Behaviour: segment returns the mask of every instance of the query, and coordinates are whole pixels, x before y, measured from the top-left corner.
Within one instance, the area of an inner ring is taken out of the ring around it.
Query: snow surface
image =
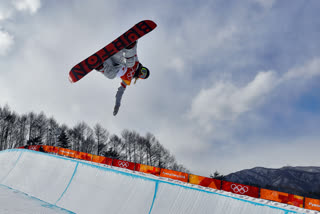
[[[319,213],[317,212],[303,209],[288,205],[267,201],[215,190],[155,176],[114,167],[106,166],[44,153],[21,149],[13,149],[0,152],[0,200],[0,212],[5,209],[9,213],[18,213],[22,209],[30,211],[25,213],[135,213],[157,213],[196,213],[235,214],[257,214]],[[47,208],[39,212],[33,210]],[[20,204],[25,206],[20,209]]]
[[[0,213],[3,214],[33,214],[37,213],[56,214],[66,214],[70,213],[60,208],[52,206],[52,205],[43,201],[41,201],[35,198],[32,198],[23,193],[20,192],[16,190],[13,190],[7,187],[3,186],[0,185]]]

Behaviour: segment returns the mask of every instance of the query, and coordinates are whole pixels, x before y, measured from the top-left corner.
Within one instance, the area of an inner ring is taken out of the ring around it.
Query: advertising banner
[[[93,160],[92,159],[92,154],[85,153],[83,152],[79,152],[75,151],[75,153],[74,157],[78,159],[89,161]]]
[[[92,157],[93,155],[88,153],[80,152],[80,156],[82,160],[91,161],[92,161]]]
[[[52,152],[58,154],[59,150],[59,147],[53,147]]]
[[[31,145],[33,146],[29,146],[29,150],[39,151],[40,145]]]
[[[305,197],[296,195],[290,194],[289,195],[288,204],[302,208],[303,208],[304,202],[304,198]]]
[[[105,157],[101,156],[93,155],[92,160],[92,162],[100,163],[101,164],[112,165],[112,159],[110,158]]]
[[[260,193],[260,198],[268,200],[277,201],[277,202],[284,203],[292,205],[299,207],[303,207],[303,197],[301,196],[294,195],[287,193],[270,190],[265,189],[261,188]]]
[[[15,149],[28,149],[28,146],[20,146],[22,147],[18,147]]]
[[[259,189],[260,188],[247,185],[240,184],[226,181],[223,181],[222,184],[222,190],[234,193],[236,194],[245,195],[252,197],[259,198]]]
[[[44,150],[44,151],[48,153],[52,153],[54,148],[53,146],[48,146],[44,145],[42,146]]]
[[[163,177],[172,178],[170,179],[179,180],[184,182],[188,182],[188,174],[186,173],[176,171],[172,170],[165,169],[161,169],[160,176]]]
[[[141,164],[135,164],[135,171],[137,171],[145,173],[152,174],[158,176],[160,176],[160,168],[152,166]]]
[[[313,210],[320,211],[320,200],[316,199],[308,198],[306,196],[305,201],[305,206],[303,206],[307,209]]]
[[[79,159],[81,159],[81,156],[79,151],[75,151],[75,155],[74,158]]]
[[[189,177],[189,183],[206,187],[210,187],[211,188],[220,190],[221,184],[221,180],[219,180],[211,178],[195,175],[190,174]]]
[[[75,156],[76,151],[63,148],[60,148],[58,154],[61,155],[69,157],[74,158]]]
[[[135,166],[135,163],[121,160],[113,159],[113,161],[112,166],[121,167],[119,168],[124,168],[132,170],[134,170]]]
[[[265,189],[261,188],[260,193],[260,198],[264,199],[278,202],[283,203],[287,203],[288,201],[288,195],[290,194],[281,192]]]

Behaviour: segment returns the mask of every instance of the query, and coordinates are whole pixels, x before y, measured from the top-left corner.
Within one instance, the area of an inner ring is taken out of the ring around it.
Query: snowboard
[[[75,83],[81,79],[94,69],[98,67],[106,60],[131,44],[156,28],[157,24],[150,20],[143,20],[132,27],[112,42],[107,45],[95,53],[74,66],[69,73],[69,79],[71,83]]]

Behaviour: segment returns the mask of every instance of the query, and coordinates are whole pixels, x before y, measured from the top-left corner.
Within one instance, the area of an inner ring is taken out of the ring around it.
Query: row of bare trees
[[[111,134],[103,127],[98,123],[92,128],[88,126],[85,122],[81,122],[70,128],[66,125],[61,125],[52,117],[48,118],[44,113],[38,113],[31,112],[26,114],[20,115],[11,110],[9,106],[5,104],[4,108],[0,106],[0,150],[10,149],[26,145],[36,145],[41,144],[53,146],[58,146],[74,150],[113,158],[165,168],[180,171],[189,172],[183,165],[177,163],[174,156],[157,140],[153,134],[147,133],[144,137],[135,131],[126,129],[122,131],[121,135]]]

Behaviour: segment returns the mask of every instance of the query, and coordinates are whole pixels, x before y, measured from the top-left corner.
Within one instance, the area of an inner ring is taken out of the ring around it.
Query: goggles
[[[148,70],[144,67],[142,67],[139,74],[139,78],[144,79],[145,79],[148,73]]]

